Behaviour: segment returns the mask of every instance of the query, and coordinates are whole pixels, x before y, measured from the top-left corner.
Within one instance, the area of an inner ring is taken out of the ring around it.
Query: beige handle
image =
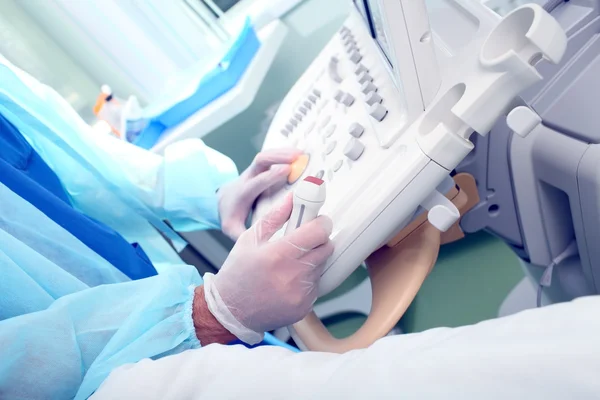
[[[372,305],[370,314],[359,330],[347,338],[339,339],[333,337],[313,311],[301,321],[293,325],[292,330],[306,348],[313,351],[340,353],[369,346],[377,340],[389,333],[405,312],[413,300],[425,279],[432,269],[437,259],[441,243],[451,242],[464,236],[457,223],[446,232],[442,234],[427,221],[426,215],[422,215],[408,226],[385,246],[376,251],[366,260],[372,288]],[[479,202],[475,182],[472,176],[460,173],[453,178],[461,190],[453,189],[446,195],[457,207],[462,215]]]

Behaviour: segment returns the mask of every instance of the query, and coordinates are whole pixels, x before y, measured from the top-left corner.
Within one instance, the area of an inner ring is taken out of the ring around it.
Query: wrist
[[[212,314],[209,309],[205,299],[204,286],[200,286],[195,289],[194,294],[192,317],[197,338],[203,346],[215,343],[222,344],[226,344],[231,342],[237,338],[232,334],[219,323]]]

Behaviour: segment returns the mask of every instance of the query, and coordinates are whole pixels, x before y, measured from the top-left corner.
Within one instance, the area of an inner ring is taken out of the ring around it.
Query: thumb
[[[293,205],[292,194],[290,193],[280,205],[272,209],[256,223],[255,228],[256,242],[260,243],[268,241],[276,232],[280,230],[290,217]]]

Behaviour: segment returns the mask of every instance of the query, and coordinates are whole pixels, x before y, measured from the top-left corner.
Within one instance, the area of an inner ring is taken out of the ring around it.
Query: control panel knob
[[[298,125],[298,121],[293,118],[291,120],[290,118],[290,123],[295,127],[299,126]]]
[[[357,50],[353,50],[350,54],[349,58],[352,62],[356,64],[358,63],[362,60],[362,56]]]
[[[358,81],[361,85],[365,83],[366,82],[372,82],[373,80],[373,78],[366,72],[362,72],[358,77]]]
[[[374,119],[378,121],[382,121],[386,116],[388,112],[388,111],[384,106],[379,103],[374,103],[370,108],[369,113]]]
[[[363,73],[364,72],[368,72],[368,69],[362,64],[358,64],[355,69],[354,72],[357,76]]]
[[[377,103],[381,103],[383,99],[382,98],[378,93],[373,91],[373,92],[368,93],[365,99],[366,103],[370,106]]]
[[[349,107],[354,103],[355,99],[351,94],[347,93],[345,93],[342,98],[341,101],[341,103],[348,107]]]
[[[352,136],[356,138],[359,138],[364,132],[364,128],[361,124],[357,123],[352,123],[349,128],[349,134]]]
[[[302,121],[303,117],[300,113],[296,113],[294,116],[295,119],[299,121]]]
[[[370,92],[374,92],[377,91],[377,87],[375,86],[373,82],[365,82],[361,87],[361,91],[366,95],[370,93]]]
[[[308,96],[308,99],[311,103],[316,104],[317,98],[317,97],[311,94],[311,95]]]
[[[344,97],[344,93],[343,91],[338,89],[335,93],[334,95],[334,99],[339,102],[341,102],[343,97]]]
[[[287,123],[285,126],[285,130],[286,129],[291,132],[294,128],[294,127],[291,123]]]
[[[288,137],[290,133],[290,131],[284,128],[284,129],[281,130],[281,134],[286,137]]]
[[[303,106],[308,110],[312,109],[312,103],[310,101],[306,100],[303,102]]]
[[[352,137],[346,145],[344,149],[344,155],[350,159],[350,160],[357,161],[364,151],[365,147],[360,141]]]
[[[304,106],[300,106],[302,107],[299,107],[299,112],[304,115],[307,115],[307,108],[304,107]]]
[[[317,89],[315,89],[311,92],[318,98],[322,97],[321,96],[321,91]]]

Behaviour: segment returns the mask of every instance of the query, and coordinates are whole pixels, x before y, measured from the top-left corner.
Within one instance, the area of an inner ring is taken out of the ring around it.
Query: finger
[[[247,184],[245,196],[253,201],[264,192],[274,186],[285,183],[291,171],[291,167],[288,165],[277,165],[266,171],[250,179]]]
[[[288,255],[291,258],[296,259],[300,258],[312,250],[328,242],[332,231],[332,223],[331,219],[325,216],[320,216],[315,219],[301,226],[289,234],[284,238],[280,239],[287,242],[291,248]]]
[[[322,269],[329,256],[330,258],[334,251],[334,247],[333,242],[329,241],[322,245],[307,253],[298,259],[299,262],[312,268],[317,268]]]
[[[302,153],[301,150],[294,148],[284,148],[280,149],[274,149],[261,152],[257,154],[252,164],[251,169],[255,175],[268,170],[271,166],[279,164],[290,164],[296,160]]]
[[[290,193],[281,204],[272,209],[255,224],[253,228],[255,231],[255,236],[257,243],[267,242],[278,230],[282,228],[289,218],[293,207],[292,194]]]

